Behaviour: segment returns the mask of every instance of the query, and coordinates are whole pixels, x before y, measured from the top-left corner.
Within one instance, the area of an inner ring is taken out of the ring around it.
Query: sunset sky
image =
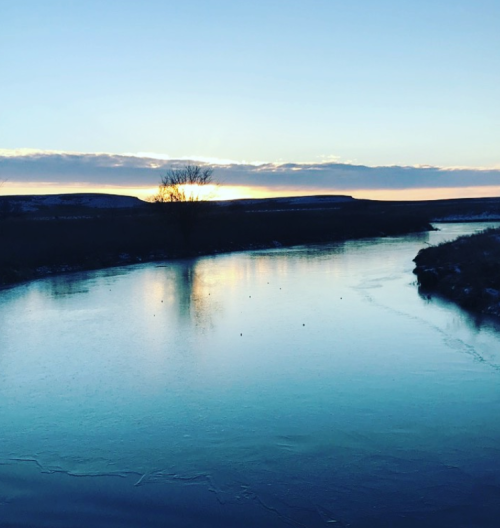
[[[213,163],[225,190],[222,197],[328,193],[339,193],[378,198],[421,198],[500,195],[500,2],[496,0],[273,0],[245,2],[230,0],[137,1],[125,0],[0,0],[0,177],[2,194],[93,190],[145,196],[154,190],[162,170],[190,160]]]

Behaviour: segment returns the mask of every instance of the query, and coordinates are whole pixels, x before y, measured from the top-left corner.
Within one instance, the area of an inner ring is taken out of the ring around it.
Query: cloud
[[[500,169],[451,168],[390,166],[373,167],[335,162],[309,163],[272,163],[252,164],[228,162],[224,163],[209,163],[215,170],[216,177],[222,184],[238,186],[301,190],[312,193],[320,191],[340,192],[361,189],[371,190],[418,189],[500,186]],[[20,150],[16,151],[0,151],[0,181],[6,180],[14,184],[82,184],[92,186],[140,187],[155,187],[163,171],[184,165],[190,160],[171,159],[152,156],[47,152]]]

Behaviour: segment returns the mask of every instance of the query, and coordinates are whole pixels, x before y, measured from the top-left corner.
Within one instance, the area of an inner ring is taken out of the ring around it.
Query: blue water
[[[495,322],[474,317],[442,300],[419,295],[414,281],[412,260],[421,247],[486,227],[480,224],[445,224],[433,233],[319,246],[241,253],[184,261],[150,264],[46,279],[0,292],[0,527],[164,527],[322,527],[499,526],[500,497],[500,332]]]

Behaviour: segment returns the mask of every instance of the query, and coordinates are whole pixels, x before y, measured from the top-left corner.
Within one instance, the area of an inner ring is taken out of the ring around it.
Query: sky
[[[43,0],[0,0],[0,182],[0,193],[55,192],[99,190],[144,196],[154,191],[161,171],[185,161],[212,163],[224,185],[227,197],[316,193],[345,193],[368,197],[425,198],[500,194],[500,0],[273,0],[245,2],[230,0]],[[115,160],[113,170],[105,166]]]

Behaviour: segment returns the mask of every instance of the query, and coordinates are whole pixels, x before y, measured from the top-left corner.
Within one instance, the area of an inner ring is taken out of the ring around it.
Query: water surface
[[[119,526],[240,527],[321,526],[497,526],[500,507],[500,335],[494,322],[477,319],[444,301],[417,294],[412,260],[421,247],[486,227],[480,224],[444,224],[434,233],[317,246],[243,253],[69,275],[43,280],[0,292],[0,526]]]

